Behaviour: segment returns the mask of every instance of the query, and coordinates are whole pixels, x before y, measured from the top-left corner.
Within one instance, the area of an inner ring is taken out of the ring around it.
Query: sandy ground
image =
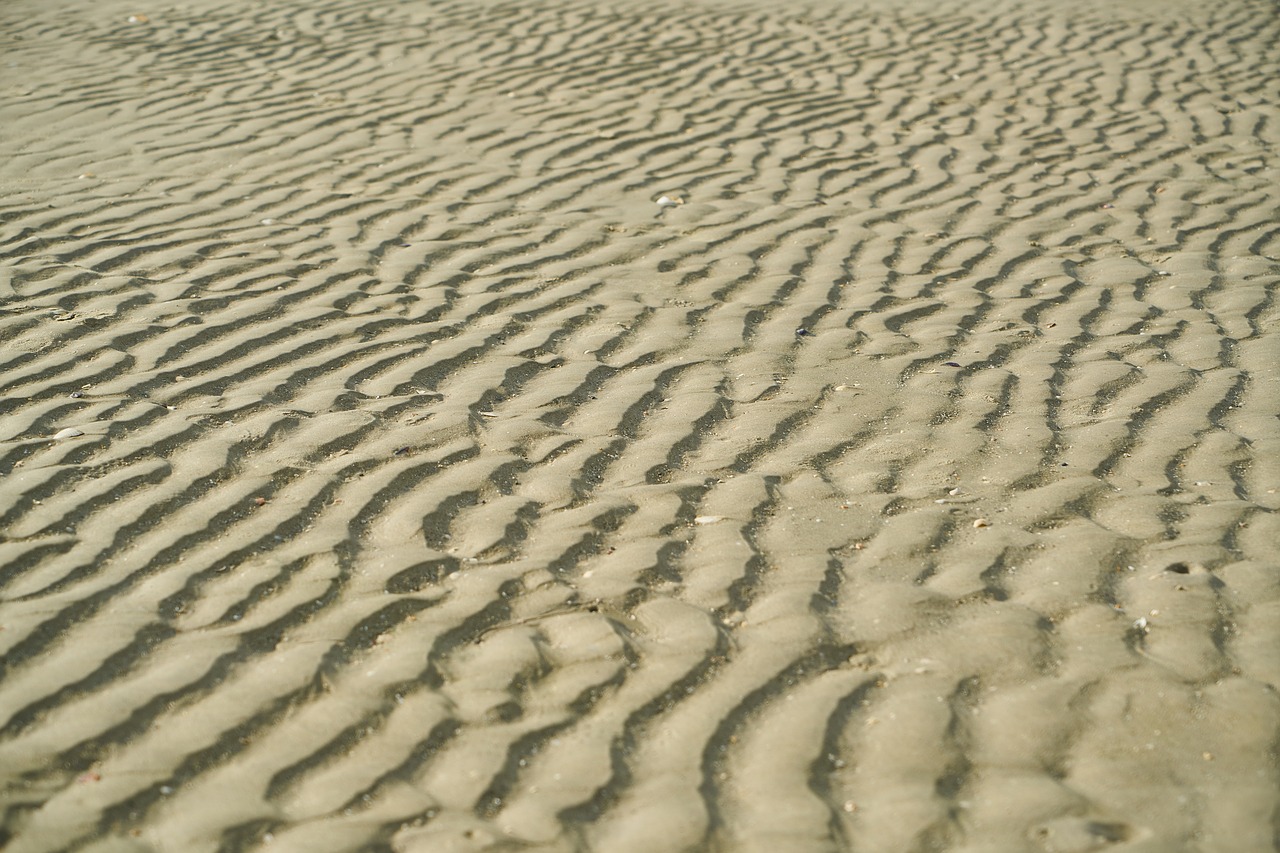
[[[1273,2],[833,2],[803,7],[756,0],[473,2],[7,0],[0,21],[0,848],[17,851],[1059,851],[1269,851],[1280,836],[1280,161],[1280,22]]]

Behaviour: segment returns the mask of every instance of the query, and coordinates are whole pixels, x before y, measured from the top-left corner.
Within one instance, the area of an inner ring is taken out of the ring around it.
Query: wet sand
[[[0,8],[0,848],[16,851],[1094,851],[1272,851],[1280,828],[1280,161],[1280,23],[1273,3],[975,2],[528,2],[14,2]]]

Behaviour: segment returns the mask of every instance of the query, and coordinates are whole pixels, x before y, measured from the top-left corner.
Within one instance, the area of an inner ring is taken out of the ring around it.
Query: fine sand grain
[[[1274,2],[917,2],[300,0],[178,2],[5,0],[0,23],[0,848],[17,851],[914,851],[1266,851],[1278,845],[1280,793],[1280,24]]]

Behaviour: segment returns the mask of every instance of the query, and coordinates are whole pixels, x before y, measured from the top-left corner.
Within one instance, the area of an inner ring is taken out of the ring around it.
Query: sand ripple
[[[1274,845],[1280,672],[1280,422],[1278,418],[1280,30],[1273,4],[820,3],[806,8],[746,2],[211,2],[163,7],[110,1],[4,5],[0,189],[0,844],[7,851],[100,850],[869,850],[1266,850]]]

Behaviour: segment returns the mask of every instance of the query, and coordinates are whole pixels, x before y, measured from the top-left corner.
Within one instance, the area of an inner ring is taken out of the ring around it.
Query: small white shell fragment
[[[985,528],[990,526],[990,522],[984,518],[979,518],[973,521],[973,528]]]
[[[712,515],[696,516],[693,522],[697,525],[710,525],[724,520],[724,516]]]
[[[663,195],[656,200],[657,204],[662,207],[667,207],[680,205],[684,203],[682,198]]]
[[[53,440],[59,440],[83,436],[85,432],[73,427],[63,428],[53,436]]]

